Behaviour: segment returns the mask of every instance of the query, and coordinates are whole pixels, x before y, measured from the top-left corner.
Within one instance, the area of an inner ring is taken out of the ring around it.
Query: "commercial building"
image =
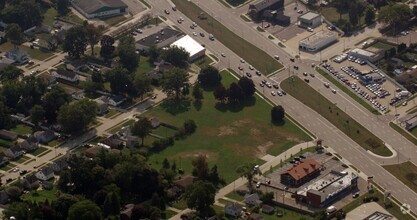
[[[386,81],[386,80],[385,76],[381,73],[377,72],[373,72],[366,75],[358,75],[359,79],[359,82],[364,85],[373,84],[378,83],[376,84],[381,84]]]
[[[309,28],[307,27],[314,28],[320,26],[322,22],[322,19],[320,14],[317,14],[312,12],[308,12],[308,13],[302,15],[298,17],[298,23],[300,27]]]
[[[150,47],[154,45],[158,48],[161,48],[169,46],[171,44],[184,36],[184,34],[183,33],[173,29],[169,28],[163,28],[155,33],[148,36],[146,36],[136,42],[135,46],[137,50],[142,51],[147,51]]]
[[[330,204],[340,197],[345,195],[353,189],[357,188],[358,175],[348,169],[341,172],[332,171],[323,177],[304,188],[304,189],[297,191],[296,198],[298,201],[302,201],[316,208],[321,208],[326,206]]]
[[[268,10],[271,11],[277,10],[283,8],[284,4],[284,0],[259,0],[249,4],[248,15],[250,15],[252,18],[257,19],[262,18],[264,12]]]
[[[405,117],[400,119],[399,122],[400,120],[400,125],[404,126],[407,130],[411,130],[415,127],[417,126],[417,113],[413,113],[413,114],[408,115]]]
[[[370,62],[374,62],[378,61],[384,57],[384,55],[380,49],[375,49],[377,50],[372,51],[369,49],[365,50],[365,49],[356,48],[351,50],[348,53],[349,56],[354,56],[354,57],[369,61]]]
[[[285,170],[280,174],[281,178],[281,183],[287,186],[296,187],[297,187],[307,182],[316,177],[320,174],[320,170],[321,166],[316,160],[312,159],[305,159],[307,160],[298,161],[290,168],[286,170]]]
[[[179,48],[182,48],[189,53],[188,61],[190,62],[195,60],[205,55],[205,48],[191,37],[187,35],[171,44],[171,47],[175,46]]]
[[[324,48],[337,41],[337,33],[329,31],[325,31],[323,30],[321,31],[313,34],[306,38],[302,39],[299,43],[299,49],[301,50],[313,52],[318,51]]]
[[[121,15],[126,13],[127,11],[128,6],[120,0],[71,0],[71,3],[74,8],[78,11],[85,17],[88,19],[109,17]]]

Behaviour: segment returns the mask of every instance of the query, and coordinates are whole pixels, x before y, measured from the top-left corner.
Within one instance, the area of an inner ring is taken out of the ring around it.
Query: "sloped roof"
[[[123,7],[127,8],[128,6],[120,0],[73,0],[72,2],[85,12],[90,14],[95,12],[100,9],[104,7],[115,8]]]
[[[63,69],[58,69],[57,68],[56,73],[59,75],[69,78],[75,78],[77,74],[74,72]]]
[[[281,173],[281,175],[284,174],[288,174],[292,176],[295,180],[299,180],[303,178],[314,171],[318,170],[321,166],[316,160],[312,159],[307,159],[301,161],[297,164]]]

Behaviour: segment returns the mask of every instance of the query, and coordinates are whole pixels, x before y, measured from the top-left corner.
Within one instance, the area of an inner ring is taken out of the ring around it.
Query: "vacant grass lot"
[[[411,189],[416,192],[417,192],[417,166],[410,162],[405,162],[405,163],[383,166],[383,167],[398,179],[401,181]]]
[[[340,18],[340,14],[337,12],[336,8],[332,6],[327,6],[329,7],[325,7],[321,8],[321,14],[328,20],[336,25]],[[346,13],[342,13],[342,14],[341,18],[345,20],[349,20],[349,15],[346,10]],[[363,16],[359,18],[359,26],[366,24],[365,23],[365,17]]]
[[[32,127],[29,126],[24,124],[17,124],[14,128],[10,129],[12,131],[18,134],[22,135],[31,134],[32,132]]]
[[[316,70],[319,73],[332,83],[338,87],[339,89],[343,91],[347,94],[357,102],[374,114],[380,115],[379,111],[378,111],[374,108],[367,102],[361,98],[353,92],[347,87],[342,84],[337,80],[334,78],[321,68],[317,67]]]
[[[47,199],[49,203],[50,203],[56,200],[57,196],[57,190],[53,189],[54,190],[47,190],[31,191],[31,192],[27,194],[23,194],[21,197],[22,201],[29,201],[33,203],[37,203],[46,201]]]
[[[194,120],[197,125],[197,129],[195,133],[183,139],[177,140],[174,145],[156,154],[150,156],[149,161],[155,168],[160,168],[163,160],[167,157],[171,162],[175,161],[178,168],[184,169],[186,173],[190,173],[192,169],[191,161],[199,154],[203,154],[207,155],[210,166],[217,164],[220,174],[228,183],[237,178],[238,176],[235,171],[237,167],[246,162],[260,162],[257,158],[264,155],[271,149],[276,153],[285,151],[288,147],[287,143],[298,143],[310,140],[309,136],[302,131],[294,124],[287,120],[281,125],[273,125],[270,121],[270,112],[271,106],[257,96],[245,102],[243,106],[230,106],[226,104],[217,104],[211,91],[206,89],[201,106],[195,105],[193,101],[184,101],[179,104],[168,100],[145,113],[144,116],[155,116],[161,121],[179,127],[188,119]],[[236,80],[226,71],[222,71],[222,83],[227,87]]]
[[[364,148],[371,151],[376,154],[383,156],[389,156],[393,154],[389,149],[384,146],[381,140],[369,131],[332,103],[299,78],[297,77],[292,77],[285,80],[281,84],[282,88],[294,97],[320,114],[344,133],[355,141]]]
[[[227,47],[251,64],[257,69],[263,73],[268,74],[280,69],[283,66],[277,61],[263,51],[252,44],[246,41],[237,34],[241,33],[235,33],[236,30],[230,30],[228,29],[216,20],[209,15],[205,14],[205,16],[208,18],[203,20],[197,18],[202,11],[198,6],[193,3],[189,1],[179,0],[173,0],[173,2],[181,12],[182,12],[188,17],[192,19],[201,27],[215,36],[217,40],[218,40]]]
[[[406,131],[394,123],[392,122],[391,121],[389,125],[395,130],[402,135],[407,139],[413,143],[413,144],[417,145],[417,139],[415,138]]]

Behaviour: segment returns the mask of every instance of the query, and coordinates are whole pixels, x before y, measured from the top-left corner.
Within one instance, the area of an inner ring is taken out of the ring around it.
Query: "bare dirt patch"
[[[259,158],[265,155],[268,149],[274,145],[275,144],[271,141],[266,142],[265,144],[257,146],[258,151],[257,153],[257,157],[259,157]]]
[[[219,128],[219,132],[217,136],[222,136],[233,135],[237,133],[235,128],[233,127],[227,126],[223,126]]]

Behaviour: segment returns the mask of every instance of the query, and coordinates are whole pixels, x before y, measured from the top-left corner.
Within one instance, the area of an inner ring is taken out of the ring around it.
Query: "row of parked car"
[[[354,82],[351,83],[342,73],[340,73],[334,69],[331,65],[327,63],[323,63],[322,66],[338,79],[343,82],[350,88],[356,92],[359,95],[370,102],[373,106],[375,108],[383,112],[387,110],[385,106],[381,104],[376,100],[377,96],[377,95],[368,94],[367,92],[362,89]],[[359,74],[361,74],[361,72],[353,67],[341,67],[342,71],[349,75],[354,79],[357,79]]]
[[[357,63],[361,65],[365,65],[366,63],[366,61],[362,59],[352,56],[349,56],[348,59],[349,61]]]

